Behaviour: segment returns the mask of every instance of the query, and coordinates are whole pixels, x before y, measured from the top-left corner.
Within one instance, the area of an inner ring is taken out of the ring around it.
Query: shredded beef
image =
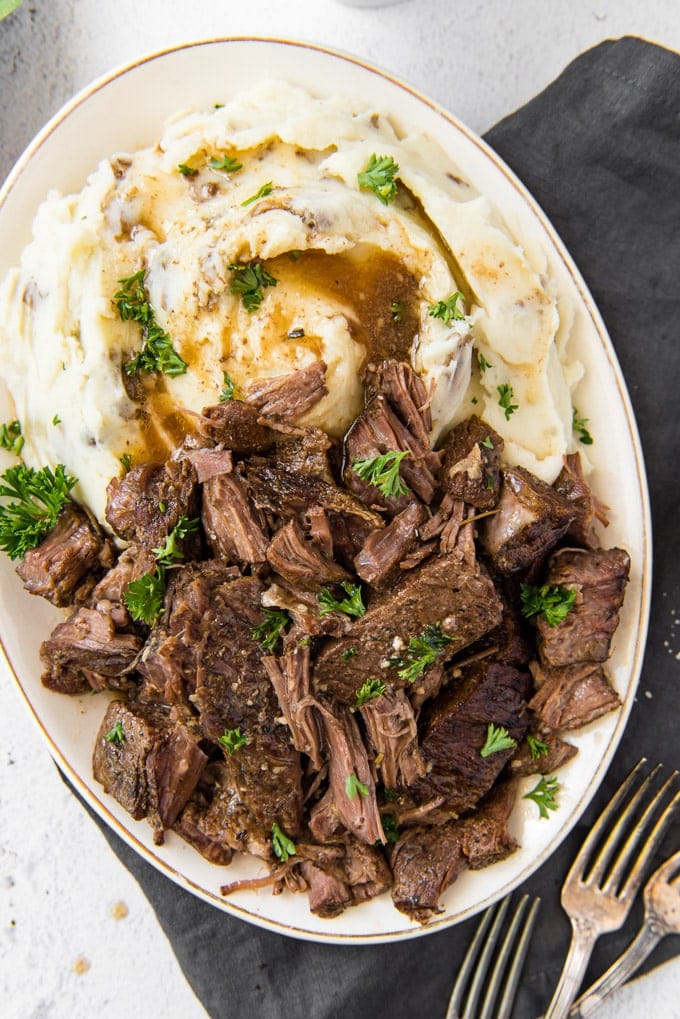
[[[310,365],[289,375],[257,380],[249,386],[246,395],[247,402],[255,407],[264,415],[271,418],[295,421],[318,403],[328,392],[325,382],[327,366],[323,361],[315,361]]]
[[[489,426],[476,416],[472,416],[459,424],[446,435],[442,447],[444,454],[439,478],[442,488],[454,498],[460,500],[482,511],[491,509],[497,504],[500,485],[500,455],[504,446],[503,439]]]

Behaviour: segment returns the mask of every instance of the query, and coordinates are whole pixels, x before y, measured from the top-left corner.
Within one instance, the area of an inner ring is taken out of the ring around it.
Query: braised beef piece
[[[539,658],[543,665],[557,667],[582,662],[603,662],[609,657],[612,638],[619,621],[619,615],[630,570],[630,557],[623,549],[613,548],[606,550],[561,549],[551,557],[545,577],[546,584],[577,591],[575,603],[563,621],[556,626],[550,626],[541,615],[537,620]]]
[[[70,605],[79,600],[79,590],[86,579],[95,578],[114,563],[114,553],[110,542],[105,539],[93,518],[74,503],[70,503],[59,513],[55,526],[37,547],[28,550],[15,569],[29,593],[42,596],[57,606]]]
[[[326,585],[351,579],[350,572],[327,556],[311,541],[306,538],[300,524],[296,520],[291,520],[277,531],[269,544],[266,553],[267,560],[276,573],[292,585],[311,591],[318,591]]]
[[[500,486],[500,455],[504,446],[503,438],[477,416],[472,416],[454,427],[445,437],[440,447],[443,457],[442,465],[439,474],[439,483],[444,491],[481,511],[492,509],[497,504]]]
[[[194,651],[181,636],[170,635],[165,627],[156,626],[151,633],[135,666],[143,681],[137,695],[139,701],[172,705],[188,705],[190,695],[194,689],[196,664]]]
[[[112,479],[107,488],[106,519],[116,534],[125,540],[135,542],[146,548],[162,547],[168,534],[175,528],[182,516],[191,519],[198,517],[198,496],[196,472],[187,458],[169,460],[164,464],[143,464],[130,470],[121,478]],[[200,546],[197,535],[191,535],[180,542],[180,548],[187,559],[197,554]]]
[[[491,558],[495,568],[502,574],[510,574],[536,566],[564,535],[577,513],[573,503],[522,467],[503,468],[501,490],[496,513],[482,521],[480,525],[480,537],[482,545]]]
[[[232,399],[204,409],[197,423],[198,431],[203,437],[236,453],[241,454],[259,453],[270,449],[280,436],[262,419],[260,413],[255,407],[243,401]]]
[[[418,543],[419,537],[418,528],[427,518],[427,511],[421,503],[413,502],[400,513],[396,515],[386,527],[371,532],[354,560],[354,564],[357,575],[376,589],[383,589],[391,586],[401,573],[401,563]]]
[[[378,849],[364,844],[347,835],[341,842],[321,846],[298,844],[297,851],[301,857],[300,870],[308,886],[309,904],[312,912],[325,918],[337,916],[348,907],[381,894],[389,888],[391,881],[391,874],[383,855]]]
[[[409,363],[388,359],[376,365],[369,364],[366,368],[364,375],[366,402],[376,395],[384,395],[401,421],[418,443],[426,450],[430,444],[430,433],[432,429],[432,418],[430,408],[430,400],[423,380],[415,372]]]
[[[528,729],[525,698],[531,685],[528,675],[508,666],[483,661],[467,668],[462,679],[451,683],[430,705],[422,730],[420,747],[427,769],[427,776],[411,786],[415,797],[421,803],[436,795],[445,796],[445,809],[455,816],[472,809],[494,783],[505,765],[513,757],[514,747],[482,756],[490,724],[506,729],[510,737],[518,743],[523,739]]]
[[[246,480],[238,473],[222,473],[211,478],[203,485],[201,518],[207,541],[215,555],[221,556],[228,561],[249,564],[264,562],[269,541],[269,530],[263,513],[255,507]]]
[[[326,433],[317,428],[292,428],[284,430],[280,423],[277,427],[279,434],[279,440],[269,454],[268,459],[270,463],[277,464],[291,473],[298,472],[315,476],[322,479],[331,485],[335,485],[330,459],[336,446]]]
[[[258,409],[261,414],[276,419],[295,421],[313,407],[329,393],[325,383],[327,366],[321,359],[288,375],[256,380],[249,386],[246,395],[246,401]]]
[[[207,760],[194,737],[183,724],[172,717],[167,708],[115,701],[108,706],[96,740],[93,757],[93,775],[103,786],[136,820],[147,817],[158,834],[157,841],[162,841],[162,832],[174,824],[198,782]]]
[[[517,778],[535,774],[551,775],[575,756],[578,752],[575,746],[561,739],[551,730],[543,727],[529,734],[542,744],[540,748],[535,748],[533,753],[527,739],[519,744],[508,766],[510,773]]]
[[[193,466],[199,484],[203,484],[210,479],[219,475],[233,472],[233,458],[231,450],[218,448],[193,448],[185,451],[185,456]]]
[[[577,663],[561,667],[544,668],[535,662],[530,664],[537,691],[529,702],[529,707],[545,725],[554,730],[574,730],[619,707],[621,703],[619,696],[613,688],[601,664],[594,662]]]
[[[553,486],[556,491],[567,499],[575,507],[577,515],[570,525],[567,534],[567,539],[591,549],[599,547],[599,542],[596,535],[594,526],[596,519],[604,527],[608,526],[607,507],[593,495],[583,473],[580,455],[578,452],[564,456],[564,465]]]
[[[439,904],[440,897],[465,868],[478,869],[509,856],[517,847],[517,843],[506,826],[516,797],[516,783],[503,781],[497,785],[485,799],[473,816],[432,826],[422,825],[406,828],[401,834],[391,855],[393,877],[392,898],[396,909],[424,925],[435,915],[443,911]]]
[[[233,849],[218,836],[206,834],[200,827],[200,822],[207,809],[190,800],[173,826],[173,830],[192,846],[208,861],[217,865],[225,866],[229,864],[233,856]]]
[[[135,545],[131,545],[121,553],[116,562],[98,582],[92,591],[89,600],[90,606],[97,608],[100,604],[109,607],[113,605],[122,605],[130,583],[154,571],[157,565],[155,556],[151,550]]]
[[[360,709],[367,733],[369,749],[373,752],[373,764],[380,775],[386,789],[393,790],[401,786],[409,786],[425,774],[425,764],[418,745],[418,734],[413,709],[404,690],[386,689],[382,695],[367,702]]]
[[[383,510],[393,515],[404,509],[414,499],[414,494],[427,504],[432,501],[437,490],[437,475],[440,465],[440,457],[430,447],[417,439],[402,422],[393,409],[386,397],[377,394],[351,426],[345,441],[347,466],[344,473],[345,485],[370,508]],[[385,496],[380,489],[359,477],[353,466],[357,460],[369,460],[393,451],[408,453],[399,463],[399,475],[409,490],[408,494],[400,496]]]
[[[343,826],[361,841],[369,845],[386,841],[381,822],[376,798],[375,785],[365,748],[354,716],[346,707],[325,700],[317,704],[328,758],[330,793],[336,813]]]
[[[430,559],[405,575],[392,591],[374,599],[364,616],[355,621],[346,635],[323,649],[317,659],[312,680],[317,692],[327,691],[346,704],[353,704],[358,690],[366,678],[385,675],[394,686],[407,686],[408,677],[398,675],[410,662],[408,647],[410,639],[426,637],[431,627],[437,628],[442,645],[442,660],[452,656],[500,623],[502,606],[491,581],[478,567],[471,569],[455,554]]]
[[[143,642],[141,638],[134,634],[117,633],[113,620],[109,615],[87,607],[78,607],[68,619],[55,627],[49,638],[41,644],[40,655],[46,669],[41,679],[45,686],[62,693],[75,694],[91,689],[99,690],[108,687],[115,687],[119,679],[132,668],[141,650]]]
[[[315,770],[319,771],[323,765],[320,728],[315,705],[311,692],[310,665],[309,646],[295,648],[288,651],[279,658],[267,656],[262,660],[276,693],[281,712],[290,730],[293,744],[297,750],[308,755]]]

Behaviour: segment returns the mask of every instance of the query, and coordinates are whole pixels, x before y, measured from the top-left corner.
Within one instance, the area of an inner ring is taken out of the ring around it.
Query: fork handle
[[[620,986],[635,973],[645,959],[663,937],[665,932],[644,925],[629,946],[600,978],[591,985],[575,1004],[570,1015],[574,1019],[585,1019],[595,1011],[609,994]]]
[[[596,930],[590,926],[574,925],[571,942],[559,980],[551,1001],[542,1019],[566,1019],[577,992],[582,982],[598,934]]]

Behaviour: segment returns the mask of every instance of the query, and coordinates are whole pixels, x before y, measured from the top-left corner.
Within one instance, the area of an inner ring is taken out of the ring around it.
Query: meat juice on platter
[[[507,822],[526,775],[537,780],[524,794],[546,818],[559,806],[559,768],[577,752],[567,735],[620,705],[605,671],[631,565],[626,550],[603,547],[607,510],[589,490],[587,452],[594,439],[571,399],[583,369],[569,354],[569,315],[544,272],[513,239],[488,199],[477,193],[429,138],[394,126],[388,115],[353,101],[319,99],[284,82],[265,82],[224,104],[174,117],[155,146],[103,161],[78,196],[51,194],[36,216],[34,239],[0,288],[0,350],[17,417],[2,428],[1,445],[24,458],[3,475],[0,546],[13,557],[26,588],[67,611],[41,648],[44,685],[65,695],[112,690],[93,752],[94,778],[137,820],[148,819],[158,844],[179,836],[220,868],[241,852],[261,860],[262,876],[222,884],[225,895],[247,886],[308,893],[310,910],[326,918],[389,890],[396,908],[423,925],[440,911],[441,895],[463,870],[486,867],[518,848]]]

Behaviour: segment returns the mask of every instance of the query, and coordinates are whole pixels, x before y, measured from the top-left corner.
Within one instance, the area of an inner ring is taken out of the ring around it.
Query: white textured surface
[[[195,0],[119,0],[114,4],[93,0],[26,1],[22,9],[0,24],[0,176],[4,175],[28,140],[70,95],[93,78],[141,54],[187,40],[220,35],[272,35],[309,40],[353,52],[392,71],[440,101],[479,133],[548,84],[576,54],[608,37],[635,33],[680,49],[680,15],[677,0],[591,0],[572,0],[566,5],[537,0],[491,0],[461,4],[452,0],[408,0],[389,8],[351,8],[330,0],[253,0],[243,4]],[[143,1015],[171,1019],[199,1019],[206,1015],[187,985],[143,895],[61,781],[9,678],[0,672],[0,1015],[5,1019],[79,1019],[92,1016],[113,1019],[140,1010],[140,987]],[[673,962],[625,989],[599,1013],[605,1019],[621,1016],[680,1019],[680,962]],[[113,918],[117,903],[127,906],[127,917]]]

